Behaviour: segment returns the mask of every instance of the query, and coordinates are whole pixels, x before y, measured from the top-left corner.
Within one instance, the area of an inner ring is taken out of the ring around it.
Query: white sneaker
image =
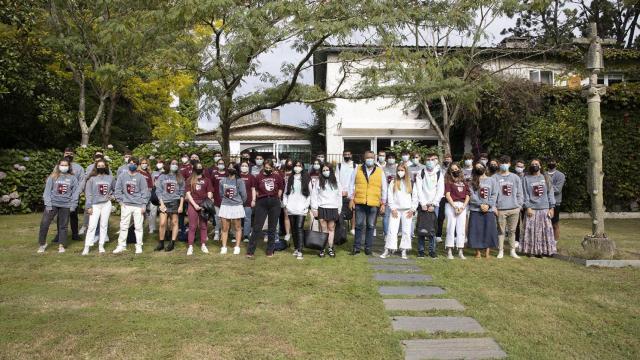
[[[374,228],[373,236],[376,237],[377,235],[377,229]]]
[[[244,243],[248,243],[249,242],[249,238],[245,237],[243,241]]]
[[[149,233],[148,231],[149,234],[154,234],[155,230],[156,229],[149,229]]]
[[[191,245],[189,245],[187,251],[187,256],[189,256],[193,255],[193,246]]]
[[[104,247],[103,245],[99,245],[99,253],[102,254],[106,252]]]
[[[79,229],[78,234],[79,235],[84,235],[86,232],[87,228],[84,226],[83,226]]]
[[[44,253],[47,247],[47,244],[43,245],[39,246],[39,247],[37,251],[37,253]]]
[[[451,248],[449,248],[447,254],[447,259],[451,260],[455,258],[453,257]]]
[[[355,235],[355,229],[351,229],[350,231],[351,235]]]
[[[407,252],[404,248],[401,252],[401,258],[406,260],[407,258],[408,260],[407,253]]]
[[[234,237],[231,241],[232,243],[236,243],[235,235]]]
[[[123,252],[126,251],[126,247],[117,246],[113,252],[111,253],[116,254],[118,254]]]
[[[520,259],[520,258],[517,254],[515,249],[511,249],[510,254],[510,256],[516,259]]]
[[[89,247],[87,246],[85,246],[83,250],[82,255],[84,256],[89,254]]]
[[[501,249],[500,249],[497,256],[498,259],[502,259],[504,255],[504,251]]]
[[[292,255],[295,257],[297,257],[299,253],[299,252],[296,248],[296,251],[295,249]]]
[[[300,251],[297,255],[296,259],[299,260],[303,260],[303,255]]]
[[[217,231],[216,233],[215,231],[213,241],[219,241],[220,239],[220,235]]]
[[[202,244],[201,247],[201,251],[206,254],[210,253],[209,252],[209,251],[206,245],[204,244]]]
[[[459,254],[458,254],[460,259],[465,260],[466,258],[463,253],[463,250],[461,249],[459,249]]]
[[[63,245],[60,245],[59,248],[58,253],[65,253],[66,251]]]
[[[384,252],[380,255],[380,258],[384,258],[383,259],[387,258],[390,254],[390,250],[385,248]]]
[[[286,234],[284,238],[285,241],[289,241],[291,236],[290,234]]]
[[[442,237],[436,237],[436,242],[440,243],[441,241],[442,243]]]
[[[266,244],[268,241],[268,236],[265,235],[263,239],[263,240]]]
[[[135,254],[142,254],[143,250],[142,249],[142,245],[135,245]]]
[[[227,247],[221,247],[220,252],[221,255],[227,254]]]
[[[239,246],[235,246],[237,247],[234,247],[233,255],[239,255],[241,251],[241,248]]]

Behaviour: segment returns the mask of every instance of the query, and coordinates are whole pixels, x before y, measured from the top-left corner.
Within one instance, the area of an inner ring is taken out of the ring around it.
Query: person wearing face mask
[[[357,166],[353,160],[351,151],[347,150],[343,152],[343,161],[337,165],[337,178],[341,186],[342,203],[341,214],[348,217],[348,218],[344,220],[349,220],[351,224],[351,232],[353,236],[355,233],[355,213],[349,209],[349,186],[351,178],[356,167]]]
[[[309,174],[311,179],[312,185],[314,188],[319,182],[319,181],[321,174],[321,168],[323,164],[322,162],[316,159],[312,164],[311,167]]]
[[[474,171],[470,189],[468,236],[469,247],[476,250],[475,258],[481,258],[481,251],[484,250],[485,257],[489,258],[491,248],[496,248],[498,244],[498,235],[496,219],[495,207],[498,194],[498,188],[497,183],[494,178],[487,176],[485,167],[480,163],[474,164]]]
[[[213,240],[218,242],[220,239],[220,235],[221,223],[219,215],[219,212],[222,200],[218,190],[222,179],[226,178],[227,174],[226,165],[224,159],[220,158],[215,164],[215,168],[210,171],[210,180],[212,183],[214,202],[216,212],[215,219],[214,235]]]
[[[500,171],[494,176],[498,189],[498,193],[496,203],[496,212],[498,223],[498,253],[497,258],[503,258],[504,254],[504,241],[506,236],[509,242],[510,248],[510,256],[514,258],[519,258],[516,252],[516,239],[515,234],[524,199],[520,177],[510,172],[509,171],[511,158],[506,155],[500,156]]]
[[[414,212],[418,205],[418,187],[413,185],[407,173],[407,169],[405,165],[401,164],[397,168],[396,176],[389,185],[387,199],[388,207],[387,211],[391,213],[388,231],[385,240],[385,251],[379,256],[386,259],[394,251],[400,248],[402,259],[407,259],[407,251],[411,249],[411,229]],[[401,225],[402,227],[402,235],[399,247],[398,245],[398,232]]]
[[[483,152],[479,154],[479,161],[483,166],[488,167],[489,158],[488,154]]]
[[[294,245],[294,250],[293,254],[299,260],[303,259],[304,235],[304,222],[310,207],[312,187],[309,175],[304,170],[304,164],[300,161],[296,161],[293,165],[293,172],[290,174],[285,186],[286,191],[283,196],[283,205],[287,210],[289,221],[292,227],[291,231]]]
[[[234,227],[236,239],[233,254],[236,255],[240,254],[240,246],[242,239],[241,219],[245,217],[244,204],[247,199],[247,194],[244,181],[238,177],[235,169],[232,165],[228,167],[226,176],[220,179],[218,189],[217,189],[221,202],[219,213],[219,217],[221,220],[221,239],[222,245],[219,253],[223,255],[227,253],[227,242],[229,235],[229,230],[232,223]]]
[[[251,234],[252,224],[252,217],[253,213],[252,204],[253,194],[255,191],[255,177],[250,174],[250,163],[246,160],[242,160],[240,167],[240,178],[245,182],[245,188],[247,192],[247,199],[244,204],[245,216],[243,220],[243,230],[244,242],[249,242],[249,238]]]
[[[95,163],[96,165],[87,178],[85,188],[86,200],[85,207],[90,218],[83,251],[81,255],[88,255],[90,249],[95,243],[95,234],[99,224],[99,253],[105,253],[104,245],[107,237],[108,225],[112,207],[111,200],[115,183],[113,177],[108,172],[108,166],[105,160],[100,160]]]
[[[388,185],[382,169],[375,164],[374,154],[371,150],[364,153],[364,164],[357,167],[350,180],[349,197],[351,199],[350,208],[356,212],[356,225],[354,243],[352,255],[356,255],[360,253],[361,244],[364,242],[366,256],[372,254],[372,249],[375,226],[378,213],[384,214],[387,195],[387,189]]]
[[[524,178],[526,166],[524,160],[516,160],[514,170],[515,170],[515,174],[520,177],[521,181]]]
[[[114,193],[115,198],[119,202],[121,209],[120,231],[117,246],[113,253],[118,254],[126,251],[126,242],[131,219],[133,216],[136,238],[135,253],[138,254],[142,253],[143,237],[143,223],[146,206],[150,197],[150,191],[148,188],[146,180],[138,171],[139,162],[136,158],[130,157],[127,172],[117,177]]]
[[[435,234],[435,240],[437,243],[442,242],[443,224],[444,226],[446,198],[443,195],[438,206],[437,217],[437,226]],[[447,174],[449,167],[453,162],[451,154],[445,154],[443,164],[440,171],[443,174]],[[465,160],[464,161],[463,173],[465,177],[465,181],[467,181],[467,157],[471,164],[473,156],[468,153],[464,155]]]
[[[144,176],[147,182],[147,184],[150,190],[153,186],[153,178],[150,172],[149,171],[149,163],[147,159],[145,158],[141,158],[140,161],[140,166],[138,172]]]
[[[254,256],[258,239],[263,236],[263,232],[262,228],[266,219],[268,222],[268,239],[266,253],[268,257],[272,257],[274,253],[275,232],[277,223],[281,208],[280,198],[284,189],[284,182],[280,175],[274,172],[274,167],[271,160],[266,160],[262,172],[256,176],[256,186],[252,201],[255,213],[252,232],[247,252],[247,258],[252,259]]]
[[[38,253],[44,253],[47,246],[46,237],[48,230],[53,219],[57,216],[59,252],[64,254],[67,243],[67,229],[70,212],[75,211],[78,203],[78,199],[81,191],[81,187],[71,168],[71,162],[66,158],[60,160],[47,180],[43,194],[43,199],[45,207],[40,226],[39,235],[39,246]]]
[[[520,241],[521,229],[525,214],[525,209],[521,207],[520,216],[519,214],[518,222],[515,233],[515,239],[516,247],[519,247]],[[522,184],[524,179],[526,166],[524,160],[516,160],[514,169],[516,174],[520,179]]]
[[[465,259],[463,252],[464,245],[466,241],[466,229],[467,207],[470,197],[469,185],[464,180],[464,176],[461,170],[456,164],[452,164],[449,169],[445,177],[445,186],[444,191],[447,202],[445,206],[445,213],[447,221],[447,233],[445,245],[447,249],[447,259],[453,259],[452,250],[454,246],[458,249],[458,254],[461,259]]]
[[[378,153],[376,160],[376,164],[380,167],[384,168],[384,167],[386,164],[386,152],[383,150],[379,150]]]
[[[148,218],[149,233],[154,234],[157,228],[158,212],[158,206],[155,205],[150,201],[148,205],[148,209],[149,219]],[[156,162],[155,169],[152,171],[151,176],[152,182],[151,191],[155,192],[156,188],[156,184],[158,179],[164,172],[164,160],[160,157]]]
[[[562,190],[565,183],[565,174],[557,170],[557,163],[555,159],[550,159],[547,163],[547,173],[551,181],[553,188],[553,192],[555,200],[554,212],[553,216],[551,220],[553,228],[554,234],[554,239],[558,242],[560,233],[559,226],[559,218],[560,208],[562,200]]]
[[[473,174],[473,155],[470,153],[465,153],[463,156],[463,169],[462,169],[464,177],[465,182],[470,182],[472,178]],[[485,163],[482,165],[486,167]]]
[[[255,160],[255,166],[251,167],[250,171],[251,175],[255,177],[260,174],[263,170],[264,164],[264,157],[261,155],[256,155]]]
[[[445,174],[452,162],[453,162],[451,154],[447,153],[446,153],[443,158],[443,162],[441,168],[441,169]]]
[[[407,165],[405,166],[409,166],[412,165],[411,160],[411,156],[408,150],[402,150],[401,153],[401,163]]]
[[[529,256],[534,256],[538,257],[547,256],[553,256],[556,252],[556,244],[551,221],[554,215],[555,198],[553,192],[553,185],[549,177],[543,173],[538,159],[533,159],[530,163],[527,175],[525,176],[523,185],[524,193],[524,206],[526,210],[526,214],[523,225],[523,229],[522,240],[520,246],[522,252]]]
[[[324,164],[326,159],[324,154],[318,154],[316,157],[317,160],[321,162],[320,163]]]
[[[64,157],[67,158],[70,164],[70,171],[76,178],[81,189],[84,189],[85,176],[85,172],[83,167],[79,164],[73,161],[74,159],[74,151],[71,147],[67,147],[64,152]],[[80,234],[79,230],[87,230],[85,229],[79,229],[78,215],[76,210],[75,210],[70,213],[69,217],[72,239],[75,241],[79,240],[79,235],[83,235],[84,231]],[[77,203],[75,208],[77,209]]]
[[[132,154],[130,150],[126,150],[124,153],[123,158],[123,165],[122,165],[117,169],[116,174],[115,173],[116,178],[128,172],[129,164],[130,159],[132,158]]]
[[[382,167],[388,186],[396,176],[396,171],[397,165],[395,161],[395,156],[391,153],[385,155],[386,159],[383,165],[379,165]],[[383,234],[386,239],[388,232],[389,222],[389,218],[391,214],[390,211],[386,211],[383,216]]]
[[[417,178],[415,186],[418,190],[418,198],[419,204],[418,211],[422,228],[418,229],[418,258],[425,257],[425,241],[429,241],[429,255],[432,259],[437,257],[436,250],[436,230],[438,216],[442,213],[444,217],[444,203],[440,200],[444,199],[444,174],[441,170],[437,170],[433,164],[433,160],[438,157],[434,152],[427,155],[427,165]]]
[[[187,208],[189,223],[187,255],[193,255],[193,247],[197,231],[199,231],[200,237],[201,251],[206,254],[210,253],[206,245],[207,241],[207,230],[208,220],[200,215],[201,206],[206,199],[213,199],[213,189],[210,180],[204,176],[205,169],[201,163],[198,161],[193,164],[193,173],[186,183],[185,194],[186,201],[191,205]]]
[[[280,173],[283,178],[284,182],[285,189],[287,188],[287,184],[289,179],[292,174],[293,170],[293,162],[288,156],[283,154],[284,159],[281,161],[282,165],[280,169]],[[288,242],[291,236],[291,225],[287,208],[283,204],[279,224],[280,225],[284,224],[284,228],[285,232],[284,240]]]
[[[97,161],[104,160],[104,152],[101,150],[99,150],[94,153],[93,162],[88,165],[84,173],[87,175],[92,173],[95,167]],[[87,212],[87,207],[85,204],[84,211],[83,222],[83,226],[79,230],[78,234],[81,235],[85,234],[88,227],[90,216]],[[96,237],[100,236],[99,235],[99,227],[96,231]],[[108,170],[110,175],[112,173]],[[82,185],[82,186],[84,190],[84,185]],[[107,242],[108,240],[108,234],[107,236]],[[86,184],[86,177],[85,182]]]
[[[336,255],[334,247],[335,229],[336,223],[339,219],[342,205],[341,187],[335,175],[333,168],[330,164],[323,164],[321,171],[322,175],[317,186],[313,188],[311,196],[311,206],[313,217],[319,219],[321,231],[328,234],[327,250],[321,250],[317,256],[324,257],[326,252],[333,259]]]
[[[173,160],[165,163],[165,173],[158,178],[156,189],[156,194],[160,203],[159,207],[160,213],[159,236],[159,242],[154,251],[172,251],[175,246],[175,241],[177,240],[179,227],[178,220],[178,214],[183,213],[185,188],[185,181],[179,170],[179,165],[177,160]],[[171,221],[171,241],[165,248],[165,237],[168,219]]]
[[[411,177],[411,182],[415,184],[416,178],[425,167],[421,162],[421,157],[420,153],[416,152],[415,151],[412,155],[411,164],[407,168]]]
[[[498,173],[499,169],[500,171],[500,166],[497,159],[491,159],[486,167],[487,173],[488,176],[491,177]]]

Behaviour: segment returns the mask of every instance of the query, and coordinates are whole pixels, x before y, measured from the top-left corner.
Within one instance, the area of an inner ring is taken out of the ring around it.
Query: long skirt
[[[548,209],[542,209],[540,210],[533,210],[534,215],[530,217],[527,216],[525,210],[525,215],[523,219],[523,225],[521,230],[520,245],[521,252],[530,255],[545,255],[549,256],[555,254],[557,252],[551,220],[547,215],[548,213]]]
[[[496,217],[495,213],[491,211],[483,214],[481,211],[470,211],[468,230],[468,247],[474,249],[498,248],[498,234],[496,222]]]

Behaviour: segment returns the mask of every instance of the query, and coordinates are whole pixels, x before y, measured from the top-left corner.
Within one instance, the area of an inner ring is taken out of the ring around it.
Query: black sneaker
[[[353,251],[348,254],[352,256],[358,255],[360,254],[360,250],[354,250],[356,249],[352,250]]]
[[[372,251],[367,249],[365,249],[365,255],[369,256],[372,255]]]
[[[164,241],[162,240],[163,241],[158,241],[158,243],[154,250],[155,251],[160,251],[164,249]]]
[[[165,247],[165,251],[168,252],[172,251],[173,250],[174,250],[175,245],[175,241],[170,241],[168,245]]]
[[[425,253],[423,251],[419,251],[417,257],[419,258],[423,258],[425,257]]]
[[[321,259],[322,258],[325,256],[325,251],[323,250],[319,252],[318,255]]]
[[[331,258],[335,258],[336,255],[334,250],[333,247],[329,247],[327,253],[328,251],[328,254]]]
[[[431,258],[437,258],[437,254],[434,252],[430,252],[429,255]]]

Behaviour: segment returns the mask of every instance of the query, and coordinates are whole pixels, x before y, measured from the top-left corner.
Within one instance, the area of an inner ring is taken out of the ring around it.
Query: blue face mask
[[[135,164],[129,164],[128,167],[129,171],[134,172],[137,170],[137,165]]]
[[[413,160],[412,158],[412,163],[415,165],[419,165],[420,163],[420,159],[418,158],[414,158]]]
[[[374,165],[374,159],[371,159],[369,158],[365,160],[365,162],[366,166],[370,167]]]
[[[425,164],[426,168],[429,170],[433,170],[435,166],[435,163],[432,161],[427,161]]]
[[[507,164],[500,164],[500,170],[504,172],[508,171],[509,169],[509,165]]]

